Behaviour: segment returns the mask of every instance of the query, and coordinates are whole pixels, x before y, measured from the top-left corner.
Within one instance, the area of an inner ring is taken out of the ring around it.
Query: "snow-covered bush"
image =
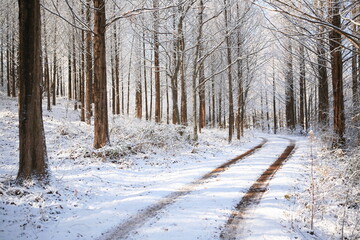
[[[332,135],[327,133],[319,137],[320,140],[314,144],[314,148],[318,150],[314,157],[314,213],[314,234],[318,236],[322,239],[360,239],[360,186],[360,148],[356,148],[352,150],[340,149],[332,149],[331,144],[333,139]],[[301,215],[305,224],[306,228],[310,228],[312,200],[311,181],[309,181],[309,186],[308,191],[304,192],[304,196],[300,196],[300,202],[304,207]]]

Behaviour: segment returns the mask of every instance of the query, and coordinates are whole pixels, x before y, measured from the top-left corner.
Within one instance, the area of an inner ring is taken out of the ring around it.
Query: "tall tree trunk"
[[[265,92],[266,104],[266,117],[267,123],[268,133],[270,133],[270,115],[269,110],[268,95],[268,91]]]
[[[51,91],[50,78],[49,67],[48,54],[47,35],[45,19],[43,25],[44,44],[44,81],[46,90],[47,100],[47,110],[50,111],[51,109]],[[44,15],[44,20],[45,18],[45,10],[43,11]]]
[[[132,59],[133,47],[135,38],[133,37],[131,46],[130,55],[129,63],[127,85],[127,114],[129,117],[130,111],[129,113],[130,109],[130,88],[131,72]]]
[[[263,132],[265,130],[265,126],[264,123],[265,121],[264,118],[265,120],[264,115],[264,102],[263,98],[264,100],[263,91],[263,87],[261,87],[260,94],[260,118],[261,128]]]
[[[55,20],[54,33],[54,47],[53,66],[53,76],[51,88],[52,90],[52,105],[56,106],[56,84],[58,81],[57,73],[58,75],[57,68],[58,68],[57,63],[57,24]],[[56,2],[56,6],[58,6],[58,0]]]
[[[360,88],[360,48],[355,46],[353,46],[352,53],[352,90],[353,118],[355,134],[354,134],[356,138],[357,138],[355,143],[359,146],[360,144],[360,91],[359,86]],[[355,21],[360,22],[360,5],[356,6],[358,7],[353,7],[352,15],[354,20]],[[354,35],[359,34],[360,34],[360,27],[355,24],[353,24],[353,26],[352,31]],[[358,1],[354,0],[353,0],[354,5]]]
[[[318,113],[318,121],[320,125],[322,128],[326,128],[328,126],[329,122],[329,104],[328,77],[326,63],[326,53],[324,47],[322,43],[322,40],[318,40],[318,48],[317,46],[318,55],[317,59],[318,63],[318,94],[319,98],[318,105],[319,112]]]
[[[182,33],[183,17],[181,14],[177,27],[177,33],[175,37],[174,38],[174,51],[173,56],[174,68],[173,73],[171,77],[172,103],[173,101],[172,108],[172,120],[173,124],[177,124],[180,122],[180,118],[178,104],[178,77],[181,65],[182,60],[180,51],[182,38]],[[175,20],[175,13],[174,16],[174,23],[173,21],[174,32],[176,31]]]
[[[17,181],[21,183],[25,180],[32,179],[39,179],[46,182],[49,176],[45,138],[42,115],[42,96],[41,83],[42,79],[41,56],[41,35],[40,4],[40,0],[19,0],[19,33],[20,37],[19,54],[19,141],[19,149],[20,153],[19,162],[19,169],[17,177]]]
[[[274,126],[274,134],[278,133],[277,132],[277,120],[276,103],[276,86],[275,81],[276,83],[275,66],[275,62],[273,57],[273,62],[272,66],[273,70],[273,110]]]
[[[65,84],[64,81],[63,71],[61,67],[60,70],[60,75],[59,73],[60,77],[59,81],[60,91],[60,96],[63,96],[61,97],[65,96],[64,85]]]
[[[221,77],[220,81],[218,97],[218,125],[221,129],[223,127],[222,122],[222,91],[223,81]]]
[[[187,124],[187,93],[186,89],[187,89],[186,85],[185,76],[185,56],[184,58],[185,43],[183,31],[181,29],[181,35],[179,36],[181,39],[179,43],[179,50],[180,54],[179,58],[181,59],[180,68],[180,72],[181,92],[181,124],[186,126]]]
[[[51,86],[52,94],[52,105],[56,106],[56,83],[58,82],[57,75],[57,61],[56,44],[56,34],[55,34],[54,43],[55,51],[54,49],[53,64],[53,77]],[[57,28],[55,24],[55,26],[55,33]]]
[[[199,112],[199,130],[201,133],[201,129],[205,127],[206,123],[206,98],[205,91],[206,93],[205,84],[206,80],[205,77],[205,73],[204,64],[202,61],[199,67]],[[199,54],[199,58],[203,57],[202,56],[202,45],[201,43]]]
[[[80,67],[81,65],[81,72],[80,70],[81,75],[80,80],[80,87],[79,92],[81,105],[80,112],[80,120],[83,122],[85,122],[85,54],[86,56],[85,47],[85,32],[83,31],[81,31],[81,62]],[[84,8],[84,6],[82,6],[81,10],[83,18],[84,19],[86,18]]]
[[[114,45],[114,38],[113,41],[111,45],[111,49],[110,51],[111,55],[110,59],[111,73],[111,93],[112,99],[111,97],[112,114],[115,115],[115,103],[116,105],[115,98],[115,68],[114,53],[114,49],[113,51]]]
[[[120,114],[120,94],[119,90],[120,86],[119,67],[120,62],[119,59],[119,54],[118,47],[119,49],[117,30],[117,25],[118,24],[114,23],[114,31],[115,49],[115,114]]]
[[[7,96],[9,97],[11,96],[10,81],[11,77],[10,79],[11,73],[10,74],[11,64],[11,60],[10,51],[11,47],[10,38],[10,28],[11,27],[7,28],[7,38],[6,36],[7,44],[6,56],[6,60],[7,66],[6,64],[7,74]],[[11,24],[10,23],[9,18],[9,14],[7,14],[7,25]]]
[[[113,24],[113,31],[111,45],[110,53],[111,57],[110,56],[111,74],[111,104],[112,114],[115,115],[116,113],[116,99],[115,94],[116,96],[116,89],[115,91],[116,86],[115,81],[116,83],[115,62],[115,55],[116,55],[115,51],[117,47],[115,43],[116,41],[116,33],[115,35],[116,28],[116,24]],[[113,14],[115,14],[116,7],[114,3]]]
[[[69,47],[68,60],[68,99],[71,100],[72,98],[72,63],[71,58],[72,52],[71,47]]]
[[[86,117],[86,122],[87,124],[91,124],[92,109],[93,95],[93,74],[92,53],[91,44],[92,40],[92,36],[90,31],[89,30],[86,34],[85,44],[86,62],[86,103],[85,107]],[[86,3],[86,22],[89,26],[91,23],[91,0],[87,0]]]
[[[138,75],[139,75],[137,79],[136,80],[136,91],[135,95],[136,109],[136,116],[138,119],[142,119],[142,109],[143,111],[142,104],[142,80],[141,67],[142,63],[141,58],[141,50],[142,42],[139,38],[138,40],[139,45],[138,52],[139,52],[137,56],[138,56]]]
[[[331,59],[332,81],[333,93],[333,101],[334,123],[334,131],[338,138],[334,142],[333,146],[340,146],[346,143],[344,138],[345,126],[344,104],[343,85],[343,72],[342,57],[341,38],[341,34],[336,31],[337,30],[332,29],[329,34],[329,39]],[[342,3],[338,0],[332,0],[330,5],[329,14],[331,18],[331,24],[336,27],[341,28],[341,23],[340,8]]]
[[[306,80],[305,78],[304,89],[304,107],[305,123],[305,128],[306,132],[308,131],[309,127],[309,118],[308,105],[307,88],[306,84]]]
[[[301,44],[300,47],[300,80],[299,79],[300,85],[300,102],[299,100],[300,109],[299,114],[300,122],[299,122],[302,129],[303,130],[305,130],[305,108],[306,104],[305,93],[305,46],[300,43]]]
[[[12,56],[11,59],[11,94],[12,97],[16,97],[16,88],[17,90],[16,81],[17,76],[16,78],[17,73],[16,62],[15,45],[15,33],[12,34],[12,39],[11,56]]]
[[[154,42],[154,57],[155,77],[155,122],[159,123],[161,120],[161,111],[160,106],[161,108],[160,93],[161,95],[160,88],[160,78],[159,49],[159,12],[155,10],[154,15],[154,36],[153,34]],[[156,9],[159,7],[159,0],[153,0],[153,8]]]
[[[170,118],[169,120],[170,116],[168,115],[170,115],[169,98],[169,85],[168,76],[164,77],[166,78],[166,90],[165,88],[166,92],[166,115],[167,113],[166,117],[167,115],[166,120],[167,124],[171,123],[170,122]]]
[[[293,65],[292,46],[291,39],[288,39],[289,43],[288,48],[289,54],[287,62],[286,84],[285,92],[286,102],[286,125],[290,130],[294,130],[295,129],[295,125],[294,96],[294,92],[293,71]]]
[[[212,77],[211,81],[211,85],[212,95],[211,94],[212,102],[212,127],[215,128],[216,120],[216,98],[215,93],[216,95],[215,90],[215,77]],[[212,73],[214,73],[215,72],[213,68]]]
[[[197,112],[197,86],[196,81],[198,74],[198,61],[200,52],[202,36],[203,22],[203,15],[204,5],[203,0],[200,0],[199,3],[197,19],[198,17],[198,32],[196,40],[196,46],[195,50],[194,59],[192,78],[192,93],[193,113],[193,138],[194,142],[198,142],[198,133]]]
[[[241,118],[241,113],[243,104],[243,75],[241,54],[242,46],[240,33],[239,29],[236,38],[237,36],[237,55],[239,59],[238,58],[237,65],[237,81],[238,85],[237,108],[237,118],[236,123],[237,135],[237,139],[240,140],[242,134],[241,123],[242,119]],[[239,6],[237,3],[237,13],[239,16]]]
[[[227,0],[224,0],[224,4],[225,8],[224,12],[225,16],[225,21],[226,37],[225,35],[226,40],[227,54],[228,74],[228,84],[229,110],[229,127],[228,142],[231,142],[234,130],[234,119],[233,100],[232,77],[232,71],[231,64],[232,60],[231,53],[231,47],[229,27],[228,28],[229,22],[229,17],[231,14],[229,15],[228,11],[229,11]]]
[[[199,98],[199,130],[201,133],[201,129],[205,127],[206,123],[206,97],[205,92],[206,94],[205,83],[206,82],[205,75],[204,62],[202,61],[199,66],[199,92],[198,90]],[[202,43],[200,43],[199,56],[199,60],[202,56],[202,54],[203,48]]]
[[[122,74],[121,89],[122,94],[121,97],[121,111],[124,116],[125,113],[125,90],[124,83],[125,81],[123,76]],[[123,69],[122,67],[121,69]]]
[[[77,69],[76,52],[76,48],[75,44],[76,40],[75,36],[76,32],[74,28],[73,33],[72,52],[72,56],[73,72],[72,70],[73,78],[72,76],[73,84],[73,99],[75,100],[74,103],[74,109],[77,110],[78,106],[78,93],[77,95],[78,88],[78,84]],[[75,23],[75,20],[74,21]]]
[[[94,132],[94,148],[98,149],[110,143],[108,127],[108,119],[107,96],[106,69],[106,59],[105,36],[105,22],[106,18],[105,13],[105,0],[93,0],[95,10],[94,19],[94,75],[95,99]]]
[[[1,50],[0,55],[0,77],[1,85],[3,88],[4,84],[4,52],[3,43],[4,45],[3,38],[3,34],[1,34],[1,47],[0,52]]]
[[[149,115],[149,120],[153,119],[152,118],[153,100],[153,73],[152,68],[153,70],[153,65],[151,65],[150,70],[150,74],[149,72],[150,78],[150,98]],[[152,58],[153,50],[152,52],[151,50],[151,60]]]
[[[120,68],[121,74],[121,112],[124,116],[125,112],[125,97],[124,82],[125,82],[124,77],[124,68],[122,67]],[[123,59],[122,56],[122,49],[120,49],[120,58]]]
[[[211,124],[212,122],[212,109],[211,94],[211,89],[209,86],[208,91],[208,97],[209,95],[208,100],[208,123]]]
[[[148,101],[148,94],[147,77],[147,72],[146,67],[147,69],[146,62],[146,49],[145,36],[145,32],[143,32],[142,40],[143,44],[142,46],[143,50],[143,68],[144,80],[144,84],[145,102],[145,117],[147,121],[149,120],[149,116]]]

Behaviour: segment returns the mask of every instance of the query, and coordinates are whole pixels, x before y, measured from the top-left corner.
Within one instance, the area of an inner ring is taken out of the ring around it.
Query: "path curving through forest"
[[[295,148],[295,140],[287,139],[290,143],[276,161],[268,167],[254,183],[249,189],[236,206],[234,210],[228,219],[225,226],[220,235],[220,239],[227,240],[236,240],[239,233],[238,229],[245,216],[249,209],[257,205],[260,201],[263,195],[267,190],[270,181],[276,173],[293,152]]]
[[[156,203],[144,209],[142,209],[136,214],[124,222],[117,226],[113,229],[106,233],[100,238],[101,240],[124,239],[128,237],[130,233],[140,227],[146,222],[150,219],[156,217],[161,210],[175,202],[179,198],[188,194],[195,190],[198,186],[205,183],[205,181],[211,178],[215,178],[222,172],[226,171],[230,166],[235,164],[258,151],[260,149],[268,142],[268,139],[262,137],[262,142],[259,144],[240,155],[222,164],[208,173],[204,175],[200,178],[188,184],[182,188],[177,191],[173,192],[166,196]]]

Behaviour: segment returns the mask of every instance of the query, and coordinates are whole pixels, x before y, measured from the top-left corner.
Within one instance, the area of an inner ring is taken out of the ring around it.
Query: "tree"
[[[324,39],[325,41],[324,32],[324,26],[317,26],[318,37],[316,43],[317,49],[317,58],[318,80],[318,98],[319,96],[318,107],[319,111],[318,116],[318,121],[321,128],[326,128],[329,123],[329,102],[328,83],[327,64],[325,44]],[[319,12],[320,17],[324,14],[322,12],[323,10],[323,5],[322,1],[318,1],[320,14]]]
[[[286,77],[285,75],[286,81],[285,93],[286,101],[286,125],[288,129],[294,130],[295,128],[295,114],[294,109],[295,105],[294,100],[294,92],[293,71],[293,61],[292,44],[291,39],[289,39],[288,46],[288,52],[289,50],[287,62]]]
[[[137,48],[138,54],[138,64],[139,68],[138,73],[139,77],[136,79],[135,84],[136,82],[135,91],[135,107],[136,117],[139,119],[143,118],[142,117],[142,112],[143,108],[142,103],[142,90],[141,71],[141,65],[142,61],[141,56],[141,49],[142,43],[140,37],[138,40],[138,50]]]
[[[345,141],[344,135],[345,129],[344,99],[343,90],[343,76],[342,49],[341,45],[342,37],[340,33],[333,28],[329,34],[329,38],[331,61],[332,82],[333,92],[333,101],[334,123],[334,131],[336,135],[337,139],[334,140],[334,146],[344,145]],[[341,1],[337,0],[331,0],[329,6],[329,12],[331,19],[332,25],[337,27],[341,30],[341,18],[339,9],[341,5]]]
[[[300,107],[299,116],[300,120],[299,122],[301,126],[302,130],[306,130],[306,126],[305,117],[307,113],[306,112],[306,85],[305,72],[306,74],[305,67],[305,48],[303,44],[300,44],[300,81],[299,79],[300,87],[300,98],[299,103]]]
[[[107,96],[106,69],[106,59],[105,36],[105,23],[106,19],[105,10],[105,0],[93,0],[94,7],[95,11],[94,18],[94,44],[93,48],[94,54],[94,100],[95,104],[94,125],[94,148],[99,148],[103,147],[110,142],[108,127],[108,119]]]
[[[155,10],[154,15],[154,31],[153,35],[154,47],[154,56],[155,86],[155,122],[159,123],[161,120],[160,93],[160,67],[159,58],[160,60],[159,51],[159,12]],[[159,0],[153,0],[153,8],[156,9],[159,7]]]
[[[87,31],[86,34],[85,46],[86,62],[86,101],[85,105],[86,117],[86,123],[89,124],[91,123],[92,108],[91,104],[93,101],[93,76],[92,59],[92,55],[91,46],[92,36],[90,31]],[[91,19],[91,10],[90,12],[91,6],[91,0],[87,0],[86,3],[86,22],[89,26],[90,25]]]
[[[229,20],[230,22],[229,16],[229,12],[227,0],[224,0],[224,5],[225,9],[224,12],[225,24],[225,28],[226,32],[225,33],[227,52],[228,75],[228,83],[229,111],[229,127],[228,142],[232,142],[232,137],[234,130],[234,117],[233,102],[232,75],[232,71],[231,64],[232,60],[231,53],[231,45],[229,27]]]
[[[181,21],[179,21],[178,28],[178,40],[179,38],[178,46],[179,56],[178,56],[180,63],[180,73],[181,93],[181,110],[180,108],[181,116],[181,124],[183,125],[187,125],[187,94],[186,90],[185,71],[185,59],[184,61],[185,55],[185,42],[184,38],[183,25]]]
[[[273,72],[272,81],[273,79],[272,85],[273,85],[272,89],[273,87],[273,114],[274,128],[273,126],[274,130],[274,134],[277,134],[277,126],[278,128],[277,121],[276,104],[276,80],[275,76],[276,76],[275,74],[274,57],[272,63]]]
[[[197,32],[196,43],[194,58],[193,70],[192,77],[192,90],[193,112],[193,138],[194,142],[198,142],[198,133],[197,112],[197,86],[196,81],[198,74],[198,61],[200,53],[201,43],[203,31],[203,18],[204,4],[202,0],[200,0],[199,3],[197,16],[198,20]]]
[[[49,65],[48,54],[48,50],[47,37],[46,39],[47,34],[45,20],[45,16],[44,18],[43,28],[44,40],[44,54],[43,58],[44,64],[43,74],[46,91],[47,99],[47,110],[50,111],[51,109],[51,93],[50,74]],[[44,16],[46,15],[44,14],[43,14]]]
[[[42,116],[42,108],[41,83],[42,79],[41,58],[41,35],[40,4],[40,0],[19,0],[19,33],[20,31],[19,60],[19,144],[20,158],[19,169],[17,177],[17,181],[21,183],[25,180],[33,179],[37,179],[47,182],[49,175],[45,138]]]

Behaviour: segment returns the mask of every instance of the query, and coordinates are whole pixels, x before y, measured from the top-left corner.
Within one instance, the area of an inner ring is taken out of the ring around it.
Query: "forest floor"
[[[308,137],[282,134],[274,135],[249,130],[240,141],[227,142],[227,131],[216,129],[204,129],[196,146],[191,142],[191,128],[148,122],[129,117],[111,116],[110,121],[111,145],[99,150],[92,149],[93,127],[79,121],[79,112],[73,109],[73,103],[62,98],[51,111],[44,110],[44,122],[51,179],[50,185],[40,186],[32,182],[20,187],[13,184],[18,168],[18,127],[16,99],[6,97],[0,90],[0,176],[0,239],[151,239],[219,239],[235,207],[257,179],[281,154],[289,144],[289,139],[295,141],[296,146],[293,153],[270,181],[258,204],[250,207],[232,237],[240,239],[341,239],[342,234],[351,240],[359,236],[359,185],[344,189],[341,178],[330,170],[339,167],[339,163],[331,165],[323,160],[330,155],[323,151],[320,142],[310,142]],[[263,137],[268,140],[261,148],[216,174],[195,184],[202,177],[217,167],[263,142]],[[140,220],[129,228],[125,235],[116,235],[125,223],[174,195],[179,196]],[[312,207],[311,180],[311,162],[315,170],[314,229],[310,229]],[[343,153],[330,153],[343,158]]]

